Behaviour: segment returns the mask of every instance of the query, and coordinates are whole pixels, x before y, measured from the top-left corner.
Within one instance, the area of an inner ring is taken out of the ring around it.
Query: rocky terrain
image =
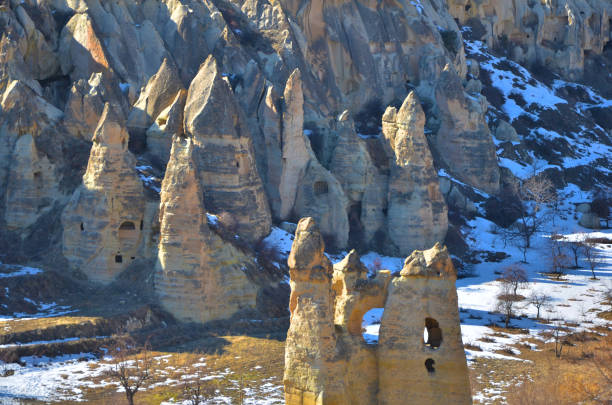
[[[498,277],[510,265],[521,264],[533,281],[549,271],[550,240],[570,241],[593,239],[598,260],[591,276],[562,265],[575,294],[547,293],[596,314],[607,312],[602,295],[610,278],[610,208],[612,204],[612,3],[606,0],[510,1],[496,0],[414,0],[402,2],[258,0],[8,0],[0,2],[0,257],[3,293],[0,312],[7,318],[0,358],[10,370],[20,360],[24,373],[42,357],[75,356],[95,363],[123,332],[145,341],[148,336],[162,353],[200,350],[218,336],[245,335],[248,342],[228,338],[226,352],[239,357],[258,338],[275,354],[284,350],[274,339],[290,342],[301,337],[289,328],[289,298],[296,261],[287,261],[299,219],[311,217],[320,231],[320,248],[310,260],[327,269],[339,296],[357,294],[339,286],[341,274],[391,286],[404,282],[403,259],[440,243],[446,246],[457,279],[459,312],[474,401],[511,401],[502,388],[473,380],[476,369],[485,380],[492,363],[467,346],[500,356],[504,345],[480,340],[493,333]],[[343,321],[341,312],[352,300],[325,304],[319,339],[352,348],[354,354],[330,365],[331,369],[369,370],[372,388],[350,380],[330,383],[360,398],[394,378],[392,368],[377,371],[354,363],[385,362],[384,326],[375,357],[362,340],[379,334],[371,329],[395,313],[393,296],[386,285],[374,312]],[[77,400],[108,390],[99,380],[87,392],[27,394],[0,380],[0,396],[47,400]],[[249,402],[277,395],[292,377],[283,381],[283,365],[275,363],[253,378],[274,378],[272,392],[252,391]],[[604,333],[609,324],[585,314],[592,326],[571,326],[583,316],[568,310],[571,333]],[[548,327],[534,319],[521,327],[537,334]],[[236,401],[236,378],[228,380],[227,404]],[[151,404],[178,398],[175,392],[147,397]],[[296,385],[301,391],[329,383],[325,379]],[[336,326],[346,324],[355,336],[336,337]],[[573,267],[591,267],[583,256]],[[226,358],[218,353],[218,376]]]

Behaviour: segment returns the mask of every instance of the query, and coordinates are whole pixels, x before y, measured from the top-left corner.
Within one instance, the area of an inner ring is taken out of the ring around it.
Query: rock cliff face
[[[388,145],[391,171],[389,180],[388,203],[388,229],[390,238],[398,247],[401,254],[406,255],[416,249],[423,249],[445,239],[448,226],[447,211],[446,205],[439,188],[439,183],[427,141],[424,133],[425,115],[415,93],[411,91],[399,110],[389,106],[383,117],[383,134]]]
[[[222,240],[208,225],[204,203],[206,196],[201,187],[194,155],[196,150],[193,139],[176,137],[173,143],[170,161],[162,185],[160,211],[160,237],[158,258],[155,277],[155,289],[159,296],[161,304],[178,319],[191,322],[205,322],[218,319],[226,319],[241,309],[253,308],[255,304],[257,289],[247,277],[246,271],[257,266],[252,259],[230,244]]]
[[[461,404],[472,404],[466,360],[461,338],[455,280],[455,270],[446,248],[438,244],[429,250],[413,252],[406,260],[399,277],[393,278],[387,270],[380,271],[374,279],[369,279],[365,268],[354,250],[332,269],[323,252],[325,247],[313,218],[304,218],[299,223],[289,259],[291,282],[291,322],[286,344],[284,385],[286,404],[291,405],[342,404],[414,404],[450,402]],[[363,315],[372,308],[385,308],[380,328],[380,340],[377,346],[367,345],[360,334]]]
[[[267,200],[256,165],[250,132],[244,121],[243,114],[234,98],[229,82],[224,79],[215,58],[210,56],[204,63],[190,85],[185,106],[184,119],[185,134],[192,138],[194,147],[194,159],[197,165],[199,181],[206,196],[205,204],[208,210],[214,213],[229,212],[238,222],[238,234],[250,241],[256,241],[267,235],[270,231],[271,217]]]
[[[134,260],[142,257],[145,202],[143,185],[135,170],[136,160],[127,149],[129,135],[116,114],[108,103],[104,109],[99,125],[95,131],[89,160],[82,184],[74,193],[65,208],[62,216],[63,232],[63,254],[72,267],[81,271],[94,281],[102,283],[109,283]]]
[[[510,2],[499,0],[476,1],[468,0],[450,0],[449,5],[449,12],[463,24],[477,23],[478,31],[477,36],[486,42],[491,48],[504,48],[514,60],[528,65],[541,64],[553,69],[570,79],[582,76],[586,60],[589,56],[602,54],[606,45],[610,40],[610,28],[612,12],[612,4],[604,0],[545,2],[532,2],[525,0]]]
[[[329,247],[367,249],[405,255],[445,240],[447,209],[476,212],[467,190],[495,200],[503,184],[514,181],[509,170],[500,171],[500,163],[544,160],[560,168],[562,181],[591,178],[591,160],[579,159],[577,150],[593,149],[568,147],[575,138],[610,146],[610,105],[582,86],[544,78],[553,101],[541,108],[532,100],[522,102],[517,89],[543,88],[510,58],[547,73],[542,64],[567,79],[591,80],[612,95],[612,86],[604,80],[612,71],[609,0],[567,0],[554,2],[483,0],[426,0],[399,2],[296,0],[240,2],[233,0],[177,0],[117,1],[12,0],[0,7],[0,240],[9,257],[19,262],[37,258],[61,270],[68,263],[100,282],[109,282],[133,260],[159,256],[160,223],[156,216],[160,196],[159,179],[184,164],[182,154],[170,159],[173,139],[189,143],[189,157],[200,192],[199,210],[219,214],[226,211],[237,224],[238,240],[251,249],[270,232],[271,224],[311,216],[316,220]],[[195,319],[195,309],[184,315],[177,297],[189,280],[185,277],[174,293],[159,284],[170,308],[181,317]],[[609,184],[609,157],[601,155],[597,182]],[[571,128],[549,142],[535,130],[554,130],[561,125]],[[211,309],[210,314],[226,314],[253,303],[249,299],[226,310]],[[213,243],[222,251],[234,249],[229,241]],[[576,159],[566,171],[562,159],[566,154]],[[443,202],[435,175],[444,176]],[[501,52],[493,58],[484,43]],[[574,104],[559,107],[561,95]],[[248,253],[235,262],[249,262]],[[206,261],[196,273],[206,273]],[[180,254],[197,256],[196,250]]]

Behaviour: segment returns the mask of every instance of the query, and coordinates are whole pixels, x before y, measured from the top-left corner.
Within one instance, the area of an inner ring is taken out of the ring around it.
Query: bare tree
[[[196,372],[197,377],[195,381],[191,382],[185,382],[183,390],[183,397],[188,401],[190,405],[197,405],[204,404],[204,401],[213,397],[216,391],[216,387],[211,383],[203,381],[204,374],[201,369],[198,369],[197,374]]]
[[[502,283],[499,294],[497,296],[497,311],[501,313],[504,317],[505,328],[509,327],[511,317],[514,315],[514,310],[516,303],[522,299],[513,293],[512,285],[507,283]]]
[[[518,288],[527,285],[528,281],[528,277],[527,273],[524,268],[519,265],[513,264],[515,265],[510,265],[503,270],[502,277],[498,280],[503,284],[509,285],[509,290],[514,297],[518,297],[517,294]]]
[[[151,379],[151,368],[152,362],[150,356],[150,349],[148,343],[141,347],[136,347],[136,345],[130,338],[122,338],[118,342],[109,352],[113,359],[112,367],[108,370],[107,375],[118,382],[125,391],[126,398],[129,405],[134,405],[134,397],[146,380]]]
[[[537,311],[536,319],[540,321],[540,314],[541,308],[547,305],[552,299],[550,296],[542,292],[533,291],[529,298],[529,303],[535,307],[536,307]]]
[[[550,272],[556,275],[559,280],[563,274],[565,269],[569,266],[570,259],[565,252],[563,246],[560,242],[560,238],[556,235],[552,235],[549,243],[550,245]]]
[[[600,264],[601,259],[597,253],[597,244],[593,241],[587,238],[583,241],[583,250],[585,259],[587,262],[592,273],[592,278],[593,280],[597,279],[596,275],[594,271],[596,267]]]
[[[579,260],[583,252],[584,248],[583,244],[585,239],[586,239],[585,234],[581,233],[578,238],[578,240],[572,240],[565,242],[568,249],[572,254],[574,262],[574,268],[576,269],[580,268],[579,264]]]
[[[540,231],[547,218],[544,212],[547,204],[551,204],[557,198],[553,184],[544,174],[535,174],[530,178],[512,186],[517,197],[514,201],[514,210],[518,217],[517,221],[509,228],[509,237],[521,251],[523,255],[523,262],[527,262],[526,255],[527,251],[531,246],[531,239],[536,233]]]

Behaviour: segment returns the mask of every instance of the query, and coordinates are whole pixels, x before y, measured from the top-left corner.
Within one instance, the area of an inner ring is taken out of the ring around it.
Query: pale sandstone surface
[[[228,318],[241,309],[254,308],[258,290],[246,275],[247,268],[252,268],[256,265],[252,258],[246,255],[229,243],[224,241],[208,226],[204,202],[206,195],[199,183],[198,171],[194,156],[196,148],[191,138],[175,137],[167,170],[162,184],[161,201],[159,213],[160,223],[160,233],[159,250],[155,276],[155,290],[163,307],[182,321],[203,322]]]
[[[422,249],[444,240],[448,226],[447,207],[439,188],[439,182],[427,140],[424,133],[425,117],[417,95],[412,91],[404,101],[400,109],[389,107],[383,117],[383,133],[386,143],[386,147],[391,161],[388,194],[388,232],[391,239],[398,248],[401,255],[407,255],[415,249]]]
[[[406,260],[404,268],[398,277],[392,277],[389,271],[380,271],[374,279],[367,278],[367,271],[355,251],[351,251],[343,260],[332,267],[324,254],[324,244],[317,226],[312,218],[304,218],[299,223],[289,259],[291,292],[290,304],[291,320],[285,351],[285,400],[288,405],[348,405],[444,403],[471,404],[471,395],[465,354],[461,340],[460,323],[455,285],[455,270],[446,248],[438,244],[426,251],[415,251]],[[372,308],[385,308],[380,328],[380,340],[377,346],[367,345],[363,340],[361,326],[363,315]],[[424,340],[424,329],[428,330],[428,341]],[[433,369],[428,370],[429,360],[433,361]]]
[[[192,138],[194,146],[194,159],[197,167],[199,180],[206,197],[205,203],[208,210],[215,213],[226,211],[234,217],[238,224],[238,234],[250,241],[257,241],[269,233],[271,224],[271,217],[267,200],[255,162],[252,140],[248,129],[245,124],[243,114],[234,98],[230,85],[223,77],[215,58],[210,56],[202,65],[198,74],[191,83],[188,91],[184,114],[184,130],[186,135]]]
[[[511,2],[500,0],[473,1],[469,0],[448,0],[449,12],[463,24],[470,23],[470,19],[477,19],[484,30],[482,38],[490,47],[506,47],[514,60],[529,65],[540,64],[559,72],[570,79],[580,77],[583,71],[586,57],[590,54],[602,54],[605,45],[611,40],[610,34],[612,10],[612,3],[606,0],[578,0],[535,2],[520,0]]]
[[[63,233],[63,254],[73,268],[80,270],[92,280],[101,283],[109,283],[134,260],[142,257],[145,201],[143,184],[135,170],[136,160],[127,149],[128,137],[127,130],[110,105],[106,104],[102,116],[94,134],[89,160],[82,184],[74,193],[66,206],[62,215]]]

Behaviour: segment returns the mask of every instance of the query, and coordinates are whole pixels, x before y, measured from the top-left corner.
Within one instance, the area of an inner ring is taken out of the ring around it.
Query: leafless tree
[[[514,210],[518,216],[517,220],[509,229],[509,237],[521,251],[523,255],[523,262],[527,262],[526,255],[527,251],[531,246],[531,239],[536,233],[540,231],[547,218],[544,212],[547,205],[553,203],[557,197],[552,183],[544,174],[535,174],[530,178],[512,186],[512,187],[517,198],[514,201]]]
[[[496,304],[497,311],[501,313],[504,317],[505,328],[508,328],[511,318],[514,314],[514,309],[517,302],[521,300],[521,298],[515,294],[513,294],[513,289],[511,284],[506,283],[502,283],[501,285],[499,294],[497,296],[497,306]]]
[[[539,320],[540,318],[540,314],[541,308],[547,305],[552,299],[550,296],[542,292],[533,291],[529,298],[529,303],[535,307],[536,307],[537,311],[536,319]]]
[[[519,265],[508,265],[503,271],[502,276],[499,280],[502,284],[505,284],[509,286],[509,290],[516,298],[517,294],[518,288],[527,285],[528,281],[528,277],[527,273],[524,268]]]
[[[560,241],[559,237],[555,237],[555,234],[551,238],[549,243],[550,247],[550,272],[556,275],[559,280],[565,271],[563,270],[570,266],[570,258],[565,252],[564,248]]]
[[[566,245],[568,249],[572,254],[574,262],[574,269],[580,268],[579,261],[584,249],[583,243],[586,238],[584,234],[580,234],[577,240],[566,241]]]
[[[202,370],[198,369],[197,374],[196,372],[197,377],[194,381],[190,382],[185,382],[183,390],[183,397],[192,405],[197,405],[204,404],[204,401],[208,399],[213,397],[216,391],[216,387],[211,383],[203,380],[204,374]]]
[[[594,271],[595,269],[600,263],[601,258],[599,256],[597,252],[597,244],[591,240],[586,238],[583,243],[583,251],[586,262],[587,262],[592,273],[592,279],[597,279],[596,275]]]
[[[134,405],[134,397],[146,381],[151,378],[151,369],[152,363],[150,355],[150,349],[148,343],[141,347],[137,347],[133,340],[126,338],[122,338],[118,342],[109,352],[113,359],[112,367],[108,370],[107,375],[111,378],[118,382],[125,391],[126,398],[129,405]]]

